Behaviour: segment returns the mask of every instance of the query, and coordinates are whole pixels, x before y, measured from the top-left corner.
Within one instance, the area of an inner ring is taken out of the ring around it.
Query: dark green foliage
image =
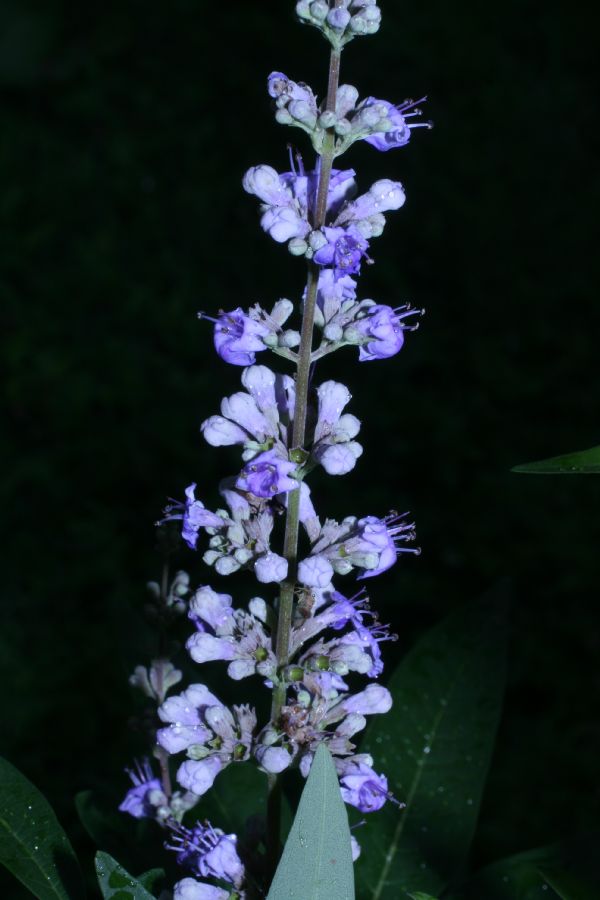
[[[0,757],[0,862],[40,900],[79,900],[84,894],[79,867],[70,843],[51,808],[42,794],[9,762]]]
[[[154,900],[153,896],[146,888],[141,880],[133,877],[107,853],[99,851],[96,855],[95,862],[97,876],[102,895],[107,900]],[[157,874],[153,871],[146,874],[146,879],[153,883]]]
[[[505,677],[506,637],[506,604],[501,590],[484,601],[459,610],[423,637],[409,653],[388,682],[395,703],[389,715],[373,718],[360,749],[373,755],[376,769],[386,771],[392,793],[406,805],[403,810],[389,802],[378,814],[371,816],[358,837],[364,849],[356,870],[364,899],[392,900],[410,889],[439,892],[463,870],[472,840],[501,709]]]
[[[517,466],[511,470],[518,473],[535,474],[600,474],[600,445],[590,449]]]

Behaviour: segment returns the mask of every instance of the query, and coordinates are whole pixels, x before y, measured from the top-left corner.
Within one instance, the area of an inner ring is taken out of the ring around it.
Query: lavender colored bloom
[[[256,672],[265,677],[272,677],[276,669],[276,659],[272,649],[271,639],[266,633],[262,623],[266,620],[266,605],[261,598],[252,598],[249,612],[231,609],[231,596],[216,594],[209,586],[199,590],[191,601],[189,616],[197,623],[198,631],[187,640],[186,647],[193,660],[198,663],[217,660],[229,661],[228,674],[232,679],[239,680]]]
[[[360,429],[360,421],[352,415],[342,415],[342,411],[351,398],[348,388],[342,384],[329,380],[317,387],[318,408],[312,452],[313,458],[317,460],[330,475],[343,475],[354,468],[357,459],[362,453],[362,446],[352,439],[357,435]]]
[[[230,897],[230,891],[210,885],[204,882],[198,882],[195,878],[188,877],[179,881],[174,885],[173,894],[173,900],[228,900]],[[239,894],[240,898],[244,898],[244,894]]]
[[[182,520],[182,537],[191,549],[195,549],[197,544],[199,529],[209,526],[214,527],[223,525],[223,518],[205,508],[203,503],[195,498],[196,483],[193,483],[185,489],[186,501],[183,503],[177,502],[165,508],[165,516],[158,524],[174,520]]]
[[[287,577],[288,569],[288,561],[283,557],[270,551],[256,560],[254,568],[257,580],[262,583],[280,583]]]
[[[221,829],[215,829],[208,822],[205,824],[197,823],[191,830],[175,822],[169,825],[172,833],[171,842],[165,844],[166,848],[176,852],[177,863],[191,871],[194,875],[218,879],[229,883],[238,889],[243,883],[245,874],[244,866],[237,852],[237,838],[235,834],[226,835]]]
[[[362,691],[357,694],[348,696],[341,701],[340,708],[345,713],[357,713],[361,715],[382,714],[387,712],[391,709],[392,703],[392,698],[390,693],[386,688],[379,684],[375,683],[371,683]]]
[[[409,316],[420,315],[422,311],[406,305],[394,309],[386,305],[376,304],[368,307],[365,315],[355,321],[351,329],[352,338],[360,342],[359,355],[360,361],[388,358],[399,352],[404,342],[404,330],[415,330],[416,325],[405,325],[403,320]],[[348,340],[348,330],[343,335]]]
[[[274,448],[263,452],[254,457],[242,470],[236,481],[236,488],[251,493],[258,497],[269,498],[276,494],[299,489],[299,482],[295,479],[288,476],[297,469],[297,465],[282,457]]]
[[[310,587],[327,588],[331,583],[334,572],[332,565],[325,556],[317,554],[306,558],[299,563],[298,568],[298,579],[300,583]]]
[[[377,811],[384,805],[389,796],[387,780],[384,775],[378,775],[369,765],[361,761],[350,760],[343,766],[343,772],[340,776],[340,784],[342,797],[346,803],[355,807],[364,813]]]
[[[323,233],[328,242],[313,255],[314,262],[323,266],[332,266],[337,277],[355,274],[360,271],[362,259],[366,256],[366,252],[369,246],[363,235],[356,226],[351,225],[345,228],[339,226],[323,228]]]
[[[255,362],[256,353],[268,349],[262,338],[269,336],[270,331],[265,325],[244,313],[239,307],[230,312],[221,312],[218,318],[213,320],[215,324],[214,331],[214,343],[216,351],[224,361],[235,365],[248,366]],[[202,318],[210,318],[203,314]]]
[[[148,759],[144,759],[141,763],[137,761],[135,769],[125,769],[134,785],[127,793],[123,801],[118,807],[119,811],[125,812],[136,818],[154,817],[157,805],[168,802],[166,796],[164,795],[160,779],[155,777]],[[152,803],[150,799],[152,794],[157,795],[151,799],[160,801]]]
[[[242,761],[248,757],[256,721],[255,712],[246,706],[234,706],[230,712],[204,685],[194,684],[180,695],[168,699],[158,710],[159,718],[169,726],[157,731],[157,742],[171,755],[186,750],[190,758],[180,766],[176,777],[181,786],[199,796],[203,795],[212,785],[219,772],[233,761]]]
[[[336,278],[333,270],[324,268],[319,271],[318,287],[315,314],[315,324],[319,327],[325,328],[338,314],[355,305],[356,293],[356,281],[349,276],[343,276]]]
[[[387,101],[368,97],[361,105],[361,109],[367,109],[376,105],[382,107],[386,110],[386,118],[390,128],[385,131],[365,136],[364,140],[380,151],[386,151],[406,145],[409,141],[411,128],[420,127],[431,127],[431,123],[407,123],[407,119],[421,115],[421,111],[417,109],[415,101],[408,100],[401,104],[394,105]]]
[[[388,179],[381,179],[373,183],[367,192],[346,205],[334,223],[339,226],[345,226],[354,223],[362,223],[375,217],[380,217],[385,212],[394,211],[402,207],[406,199],[405,193],[402,184]]]

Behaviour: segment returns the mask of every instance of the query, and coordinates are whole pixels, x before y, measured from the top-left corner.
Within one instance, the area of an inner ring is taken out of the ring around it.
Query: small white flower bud
[[[271,728],[267,728],[263,733],[261,737],[261,743],[266,746],[270,746],[274,744],[278,741],[279,737],[278,733],[275,729]]]
[[[347,113],[355,107],[359,94],[358,89],[352,85],[348,84],[342,84],[338,90],[336,100],[336,111],[338,115],[342,117],[347,115]]]
[[[234,556],[237,562],[242,566],[252,558],[252,552],[244,548],[239,548],[234,552]]]
[[[278,339],[276,335],[271,333],[266,336],[262,338],[264,343],[267,347],[273,348],[278,346]]]
[[[294,119],[301,122],[309,127],[313,127],[316,123],[316,115],[310,108],[309,104],[304,100],[295,100],[290,103],[288,108],[291,115]]]
[[[349,134],[352,130],[352,126],[349,120],[345,118],[342,118],[337,121],[334,127],[335,132],[340,136],[344,137]]]
[[[310,8],[310,13],[314,19],[321,22],[324,21],[327,16],[329,11],[329,7],[327,3],[322,0],[315,0],[315,2],[310,3],[309,10]]]
[[[341,326],[336,324],[328,324],[325,328],[323,332],[326,339],[332,341],[337,342],[341,340],[343,335],[343,330]]]
[[[382,213],[377,213],[372,216],[368,218],[371,226],[371,232],[373,237],[379,237],[383,233],[386,222],[385,217]]]
[[[365,34],[367,30],[367,26],[368,24],[366,18],[361,14],[354,15],[352,18],[349,25],[350,31],[356,34]]]
[[[287,125],[292,124],[294,120],[292,116],[285,108],[278,108],[275,114],[276,121],[280,124]]]
[[[311,19],[311,12],[310,8],[311,4],[306,0],[299,0],[296,5],[295,11],[297,16],[302,19]]]
[[[320,114],[318,121],[320,127],[327,129],[328,128],[333,127],[337,120],[336,113],[331,110],[326,110]]]
[[[294,238],[289,241],[288,245],[288,250],[292,255],[297,256],[304,256],[308,248],[308,245],[304,239],[300,238]]]
[[[316,252],[320,249],[327,244],[327,239],[322,231],[316,230],[310,233],[308,237],[308,243],[313,252]]]
[[[228,575],[240,569],[240,564],[233,557],[222,556],[215,562],[215,570],[221,575]]]
[[[294,348],[300,344],[301,337],[299,332],[294,330],[287,330],[281,335],[279,343],[281,347],[290,348]]]

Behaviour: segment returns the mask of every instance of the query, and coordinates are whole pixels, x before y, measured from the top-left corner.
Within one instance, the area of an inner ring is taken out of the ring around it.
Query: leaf
[[[580,877],[571,872],[564,869],[557,869],[544,866],[538,869],[543,879],[555,892],[562,900],[598,900],[599,892],[597,884],[595,887],[586,882],[582,881]]]
[[[156,868],[149,870],[138,877],[139,883],[149,892],[156,892],[158,889],[160,884],[165,878],[165,871],[161,868]]]
[[[538,474],[600,474],[600,445],[586,450],[512,467],[511,471],[519,473]]]
[[[31,782],[6,760],[0,757],[0,795],[2,799],[0,810],[0,862],[20,880],[33,895],[41,900],[73,900],[84,896],[83,882],[76,857],[68,839],[46,799]]]
[[[108,854],[100,851],[95,856],[95,864],[98,881],[103,897],[113,900],[154,900],[153,895],[149,893],[140,881],[132,876]],[[142,877],[146,877],[152,873],[148,872]]]
[[[450,900],[518,900],[553,900],[548,894],[547,885],[540,873],[540,866],[554,866],[563,862],[565,849],[560,845],[552,845],[516,854],[487,866],[478,872],[457,890],[451,894]]]
[[[429,894],[421,892],[417,892],[415,893],[410,893],[408,896],[412,898],[412,900],[438,900]]]
[[[357,865],[357,879],[366,899],[373,900],[396,900],[402,892],[416,889],[438,894],[463,868],[471,842],[500,715],[505,677],[506,635],[506,598],[497,592],[487,599],[458,610],[422,638],[391,677],[389,685],[395,703],[389,715],[374,717],[360,750],[373,754],[375,770],[382,768],[388,776],[391,791],[407,805],[402,809],[389,802],[377,814],[376,826],[367,825],[358,837],[363,849]]]
[[[266,900],[354,900],[354,879],[349,826],[336,772],[329,752],[322,743],[316,752],[285,847]]]
[[[240,763],[228,767],[216,780],[213,787],[203,798],[198,808],[202,818],[209,819],[214,826],[222,828],[227,832],[243,833],[247,820],[253,816],[266,814],[267,776],[251,764]]]

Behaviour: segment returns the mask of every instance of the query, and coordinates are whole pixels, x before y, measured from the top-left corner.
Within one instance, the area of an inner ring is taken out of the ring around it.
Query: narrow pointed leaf
[[[0,861],[38,900],[77,900],[85,895],[78,863],[69,841],[48,802],[35,786],[11,764],[0,757]]]
[[[386,772],[392,792],[406,805],[403,810],[388,802],[357,835],[363,851],[357,865],[357,880],[364,900],[395,900],[412,889],[439,894],[464,866],[471,842],[500,715],[505,678],[506,634],[506,602],[501,590],[487,600],[458,610],[420,640],[393,675],[388,686],[395,700],[390,714],[375,717],[360,748],[372,754],[376,771]]]
[[[572,872],[562,869],[556,869],[548,867],[539,867],[540,874],[544,880],[562,900],[597,900],[600,895],[600,886],[596,884],[595,886],[583,881],[579,876]]]
[[[267,900],[354,900],[354,879],[349,826],[345,807],[342,799],[336,771],[329,751],[322,744],[317,751],[278,867]]]
[[[543,460],[515,466],[511,471],[519,473],[538,474],[600,474],[600,445],[589,449]]]
[[[132,876],[108,854],[100,851],[96,854],[95,861],[96,873],[102,896],[107,899],[112,898],[116,900],[154,900],[153,896],[138,879]],[[145,877],[152,873],[146,873]]]

